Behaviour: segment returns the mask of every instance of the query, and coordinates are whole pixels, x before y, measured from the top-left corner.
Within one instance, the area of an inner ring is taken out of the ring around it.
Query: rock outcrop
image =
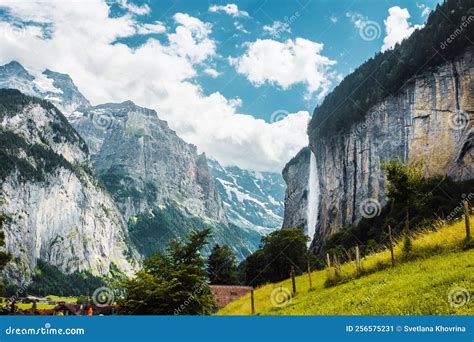
[[[469,49],[452,63],[445,64],[430,72],[423,73],[409,81],[399,94],[388,98],[367,113],[365,122],[353,126],[349,135],[343,136],[335,136],[328,140],[323,140],[314,135],[310,136],[310,147],[316,154],[321,190],[320,212],[317,228],[317,238],[322,240],[331,234],[334,230],[358,221],[371,205],[376,211],[386,203],[385,190],[385,177],[382,164],[393,158],[401,158],[405,161],[424,161],[426,176],[449,175],[455,180],[465,180],[474,178],[474,151],[473,147],[474,137],[473,117],[474,111],[474,96],[473,91],[474,69],[473,50]]]
[[[473,123],[474,107],[474,93],[473,89],[474,71],[473,49],[469,48],[454,60],[410,79],[396,96],[390,96],[367,112],[364,121],[353,125],[348,134],[332,136],[328,138],[320,138],[313,132],[309,132],[310,147],[316,157],[320,188],[319,212],[315,238],[312,245],[317,248],[331,234],[342,227],[359,221],[365,211],[378,210],[386,203],[385,190],[385,177],[382,166],[384,162],[398,157],[405,161],[424,161],[426,176],[446,175],[460,181],[474,178],[474,127]],[[297,195],[295,200],[287,201],[284,227],[303,220],[306,204],[301,200],[301,196]],[[303,174],[299,183],[296,179],[297,175],[291,176],[287,169],[285,179],[288,186],[287,193],[304,193],[307,179]],[[301,167],[301,172],[307,169],[306,165]]]
[[[90,161],[86,143],[69,124],[64,116],[49,102],[23,95],[18,90],[0,90],[0,103],[1,177],[0,212],[6,215],[7,219],[4,226],[6,250],[13,255],[13,260],[7,267],[8,280],[15,283],[22,283],[29,280],[39,259],[57,267],[66,274],[86,270],[95,275],[107,276],[112,267],[130,275],[137,265],[138,255],[130,245],[127,227],[112,199],[95,176]]]
[[[50,70],[46,70],[41,73],[34,75],[29,72],[19,62],[13,61],[0,67],[0,88],[7,89],[16,89],[27,95],[33,96],[47,100],[55,105],[63,114],[67,116],[77,109],[89,107],[90,103],[78,89],[71,79],[69,75],[55,72]]]
[[[298,228],[302,229],[306,232],[308,231],[307,222],[307,215],[308,187],[310,160],[310,156],[311,152],[309,147],[305,147],[289,162],[286,165],[282,173],[287,186],[285,194],[285,211],[284,215],[283,228]]]
[[[163,205],[169,200],[179,203],[182,208],[191,214],[202,218],[227,223],[220,195],[215,186],[205,155],[199,155],[195,146],[187,143],[177,136],[175,132],[169,128],[166,122],[159,119],[155,111],[137,106],[131,100],[117,104],[105,104],[87,109],[72,122],[91,150],[93,164],[127,220],[144,212],[151,208]]]

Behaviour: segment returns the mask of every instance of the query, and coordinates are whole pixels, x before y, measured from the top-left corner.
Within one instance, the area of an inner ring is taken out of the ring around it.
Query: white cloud
[[[225,5],[221,5],[223,6],[217,5],[213,5],[209,7],[209,11],[215,13],[219,12],[223,12],[234,17],[249,17],[249,16],[248,12],[241,10],[239,10],[238,6],[235,4],[229,4]]]
[[[212,77],[213,78],[215,78],[219,76],[221,74],[218,71],[212,68],[206,68],[204,71],[204,73]]]
[[[136,15],[143,15],[148,14],[150,13],[150,9],[148,5],[146,4],[145,4],[141,6],[136,5],[126,0],[119,0],[118,3],[121,7]]]
[[[406,8],[403,9],[398,6],[393,7],[389,8],[389,16],[384,21],[386,33],[381,50],[383,52],[389,49],[392,49],[395,45],[411,35],[415,30],[423,27],[423,25],[416,25],[412,26],[408,21],[410,14]]]
[[[429,7],[426,5],[425,4],[416,2],[416,6],[421,10],[421,17],[424,17],[429,15],[431,11],[430,7]]]
[[[279,21],[274,21],[271,25],[267,25],[263,26],[263,30],[269,34],[273,37],[277,37],[278,38],[284,33],[291,33],[291,29],[289,24]]]
[[[166,32],[166,28],[163,23],[162,23],[158,21],[154,23],[150,23],[140,24],[137,27],[137,34],[143,35],[152,34],[157,34]]]
[[[211,24],[203,22],[197,18],[189,16],[188,14],[182,13],[176,13],[173,18],[179,26],[176,28],[176,32],[169,35],[168,38],[170,42],[170,45],[178,55],[188,57],[192,62],[197,63],[203,62],[205,60],[209,57],[215,55],[216,45],[214,41],[208,37],[211,32],[212,26]]]
[[[334,23],[334,24],[338,22],[338,18],[335,16],[330,16],[330,18],[329,18],[332,23]]]
[[[309,118],[309,112],[300,112],[289,115],[282,120],[271,124],[239,112],[240,99],[228,99],[218,92],[206,95],[194,78],[201,67],[207,68],[206,58],[212,58],[215,52],[215,44],[209,36],[212,28],[207,24],[186,14],[175,14],[175,27],[170,27],[166,35],[168,42],[162,42],[151,37],[140,46],[133,48],[119,42],[121,38],[135,36],[140,25],[131,14],[120,17],[109,18],[109,8],[103,0],[81,0],[81,2],[0,0],[0,7],[8,11],[10,18],[25,25],[25,34],[12,39],[1,39],[0,64],[16,60],[35,71],[49,69],[69,74],[83,93],[95,104],[131,100],[140,105],[156,109],[160,118],[167,120],[170,126],[183,138],[225,165],[235,164],[241,167],[257,170],[281,171],[282,167],[299,149],[307,144],[306,128]],[[39,26],[32,26],[34,22],[48,23],[49,39],[42,38]],[[5,29],[11,29],[12,24],[1,22]]]
[[[332,74],[328,68],[337,63],[322,55],[323,44],[317,43],[301,38],[297,38],[294,40],[288,40],[284,43],[269,39],[262,40],[260,39],[247,45],[247,50],[244,55],[236,58],[230,58],[230,63],[235,66],[236,71],[246,76],[248,80],[257,86],[262,85],[267,82],[271,84],[275,84],[286,90],[294,84],[302,83],[306,85],[307,91],[306,97],[309,98],[313,93],[318,92],[318,98],[322,98],[328,91],[331,83]]]
[[[369,20],[368,17],[365,16],[359,13],[353,12],[347,12],[346,15],[346,17],[348,17],[354,25],[356,28],[361,29],[364,27]]]
[[[236,20],[233,24],[236,29],[237,30],[246,34],[247,34],[251,33],[247,30],[245,28],[242,23],[241,23],[237,21]]]

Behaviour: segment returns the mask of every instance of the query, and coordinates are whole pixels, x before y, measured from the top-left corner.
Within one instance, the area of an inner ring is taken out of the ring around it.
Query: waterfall
[[[307,218],[307,234],[310,238],[308,245],[310,245],[314,237],[317,221],[319,198],[319,184],[317,167],[316,162],[316,158],[313,152],[311,151],[309,171],[308,188]]]

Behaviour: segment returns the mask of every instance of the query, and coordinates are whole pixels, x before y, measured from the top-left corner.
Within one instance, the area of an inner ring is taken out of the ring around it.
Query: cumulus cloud
[[[249,16],[248,12],[241,10],[239,10],[238,6],[235,4],[228,4],[226,5],[213,5],[209,7],[209,11],[214,13],[221,12],[225,13],[234,17],[249,17]]]
[[[24,29],[22,34],[1,41],[0,64],[16,60],[36,72],[47,68],[70,75],[80,89],[94,104],[131,100],[140,105],[156,109],[160,118],[167,120],[170,126],[183,138],[225,165],[235,164],[248,169],[280,171],[282,167],[299,149],[307,144],[306,128],[309,118],[309,112],[301,112],[290,114],[281,120],[271,124],[238,111],[242,100],[227,98],[218,92],[207,95],[196,81],[199,70],[209,68],[210,60],[215,54],[215,43],[210,37],[212,26],[184,13],[177,13],[174,17],[174,24],[163,33],[164,42],[150,36],[142,45],[131,47],[121,43],[121,38],[137,35],[137,28],[144,24],[135,20],[135,14],[129,14],[119,17],[109,17],[109,7],[104,0],[84,0],[80,2],[0,0],[0,8],[8,13],[9,22],[1,21],[7,31],[20,22]],[[48,33],[46,39],[43,31],[45,27]],[[160,25],[154,21],[151,25]]]
[[[211,32],[212,25],[208,23],[203,22],[197,18],[189,16],[188,14],[182,13],[176,13],[173,18],[179,26],[176,28],[176,32],[169,35],[168,38],[170,42],[170,45],[178,55],[188,57],[193,63],[198,63],[202,62],[211,56],[215,55],[216,51],[216,45],[214,41],[208,37]]]
[[[280,42],[270,39],[258,40],[247,45],[247,49],[243,56],[235,58],[230,58],[229,60],[239,73],[245,75],[250,82],[257,86],[260,86],[267,82],[286,89],[295,84],[301,83],[306,85],[307,91],[306,97],[310,98],[316,91],[318,98],[322,98],[328,91],[331,84],[331,80],[334,75],[330,70],[330,66],[334,65],[336,62],[320,54],[324,45],[302,38],[297,38],[294,40],[288,40],[285,42]]]
[[[395,45],[411,35],[415,30],[423,27],[423,25],[411,25],[408,20],[410,18],[410,14],[406,8],[403,9],[398,6],[393,7],[389,8],[389,15],[386,20],[384,20],[386,35],[384,39],[382,48],[381,49],[382,52],[393,48]]]

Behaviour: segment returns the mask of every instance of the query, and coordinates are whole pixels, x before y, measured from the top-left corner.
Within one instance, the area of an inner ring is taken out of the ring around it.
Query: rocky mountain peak
[[[39,259],[57,267],[61,271],[68,274],[85,270],[95,275],[107,276],[113,268],[128,274],[132,271],[138,259],[138,254],[128,245],[128,233],[126,225],[108,193],[102,188],[91,167],[87,147],[82,139],[57,109],[47,101],[27,96],[16,90],[4,89],[0,91],[0,120],[1,160],[6,162],[1,163],[0,210],[7,218],[4,228],[6,248],[15,258],[6,271],[10,281],[17,284],[30,281]]]
[[[41,98],[49,101],[55,105],[62,113],[68,116],[77,109],[85,108],[90,106],[89,102],[79,90],[69,75],[56,72],[47,69],[41,73],[33,73],[24,68],[18,61],[13,61],[0,67],[0,88],[8,88],[20,90],[24,94]]]

